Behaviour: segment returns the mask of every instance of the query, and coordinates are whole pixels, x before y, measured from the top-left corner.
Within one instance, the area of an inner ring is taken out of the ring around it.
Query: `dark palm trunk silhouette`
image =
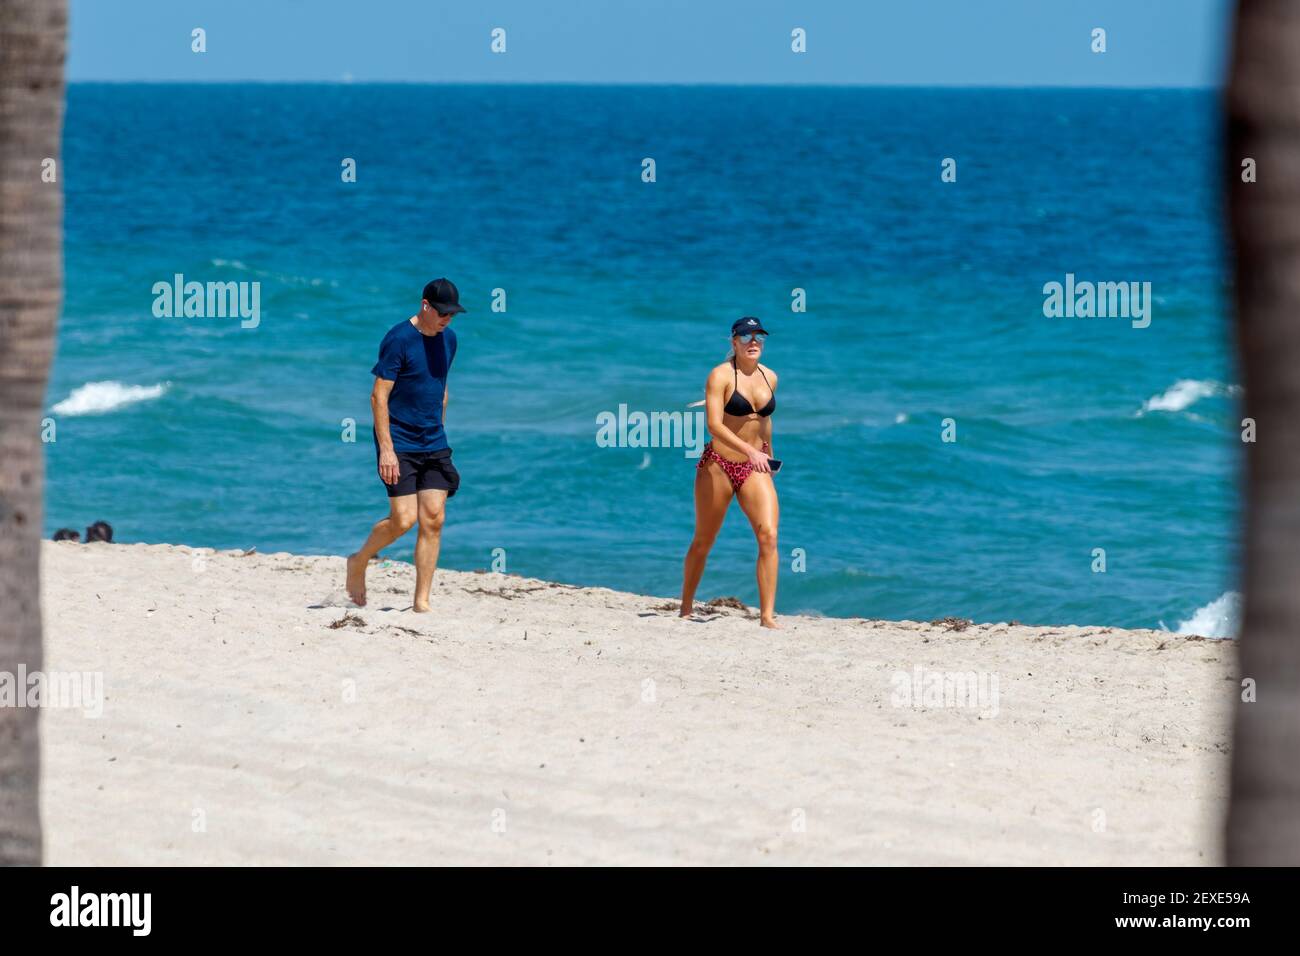
[[[14,676],[42,668],[42,641],[39,596],[39,553],[42,517],[44,455],[41,437],[41,415],[62,292],[62,169],[55,165],[53,182],[47,160],[61,161],[60,145],[64,100],[64,67],[67,25],[66,0],[0,0],[0,671]],[[30,707],[0,706],[0,864],[40,864],[38,711]]]
[[[1226,859],[1231,865],[1300,864],[1300,3],[1293,0],[1239,0],[1228,100],[1227,170],[1231,225],[1235,245],[1237,334],[1245,394],[1243,416],[1255,419],[1257,441],[1245,444],[1244,612],[1240,646],[1240,677],[1254,681],[1255,701],[1237,704],[1230,803],[1226,832]],[[1243,161],[1254,160],[1256,182],[1243,182]]]

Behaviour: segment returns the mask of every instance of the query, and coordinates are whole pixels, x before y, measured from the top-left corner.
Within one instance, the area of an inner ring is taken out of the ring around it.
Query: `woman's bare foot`
[[[362,559],[357,553],[348,556],[346,566],[346,590],[353,603],[360,607],[364,607],[366,603],[366,568],[368,562]]]
[[[762,627],[773,629],[781,629],[781,625],[776,620],[775,616],[771,616],[762,618],[760,623]]]
[[[693,616],[693,603],[689,604],[683,603],[680,609],[679,616],[683,618],[689,618]]]
[[[417,601],[413,603],[412,610],[417,613],[426,613],[431,611],[431,605],[427,602],[423,602]]]

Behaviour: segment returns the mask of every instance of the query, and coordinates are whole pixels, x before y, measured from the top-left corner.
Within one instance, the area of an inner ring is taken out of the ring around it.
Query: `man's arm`
[[[445,424],[446,411],[449,399],[449,386],[445,385],[444,388],[444,397],[442,407],[443,420]]]
[[[398,481],[400,469],[391,438],[388,399],[395,382],[376,377],[371,396],[371,403],[375,434],[379,449],[379,459],[378,468],[381,479],[388,484],[394,484]]]

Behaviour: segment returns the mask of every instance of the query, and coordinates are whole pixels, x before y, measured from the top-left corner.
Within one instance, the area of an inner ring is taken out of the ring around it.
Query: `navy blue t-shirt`
[[[436,336],[426,336],[407,319],[389,329],[380,346],[378,360],[371,371],[374,376],[394,383],[388,402],[391,436],[395,451],[422,452],[443,450],[449,448],[443,425],[443,402],[448,374],[457,348],[456,335],[449,326]]]

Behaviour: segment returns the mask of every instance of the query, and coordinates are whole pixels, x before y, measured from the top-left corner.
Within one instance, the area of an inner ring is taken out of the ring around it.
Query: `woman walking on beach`
[[[705,388],[705,402],[710,442],[705,446],[697,467],[694,487],[696,520],[694,536],[685,559],[680,615],[687,618],[693,614],[693,600],[711,549],[734,496],[751,524],[758,544],[757,577],[762,627],[776,628],[775,601],[778,567],[777,540],[779,505],[772,474],[781,466],[771,455],[772,415],[776,407],[777,375],[760,363],[766,332],[757,318],[743,317],[732,325],[732,356],[710,372]]]

